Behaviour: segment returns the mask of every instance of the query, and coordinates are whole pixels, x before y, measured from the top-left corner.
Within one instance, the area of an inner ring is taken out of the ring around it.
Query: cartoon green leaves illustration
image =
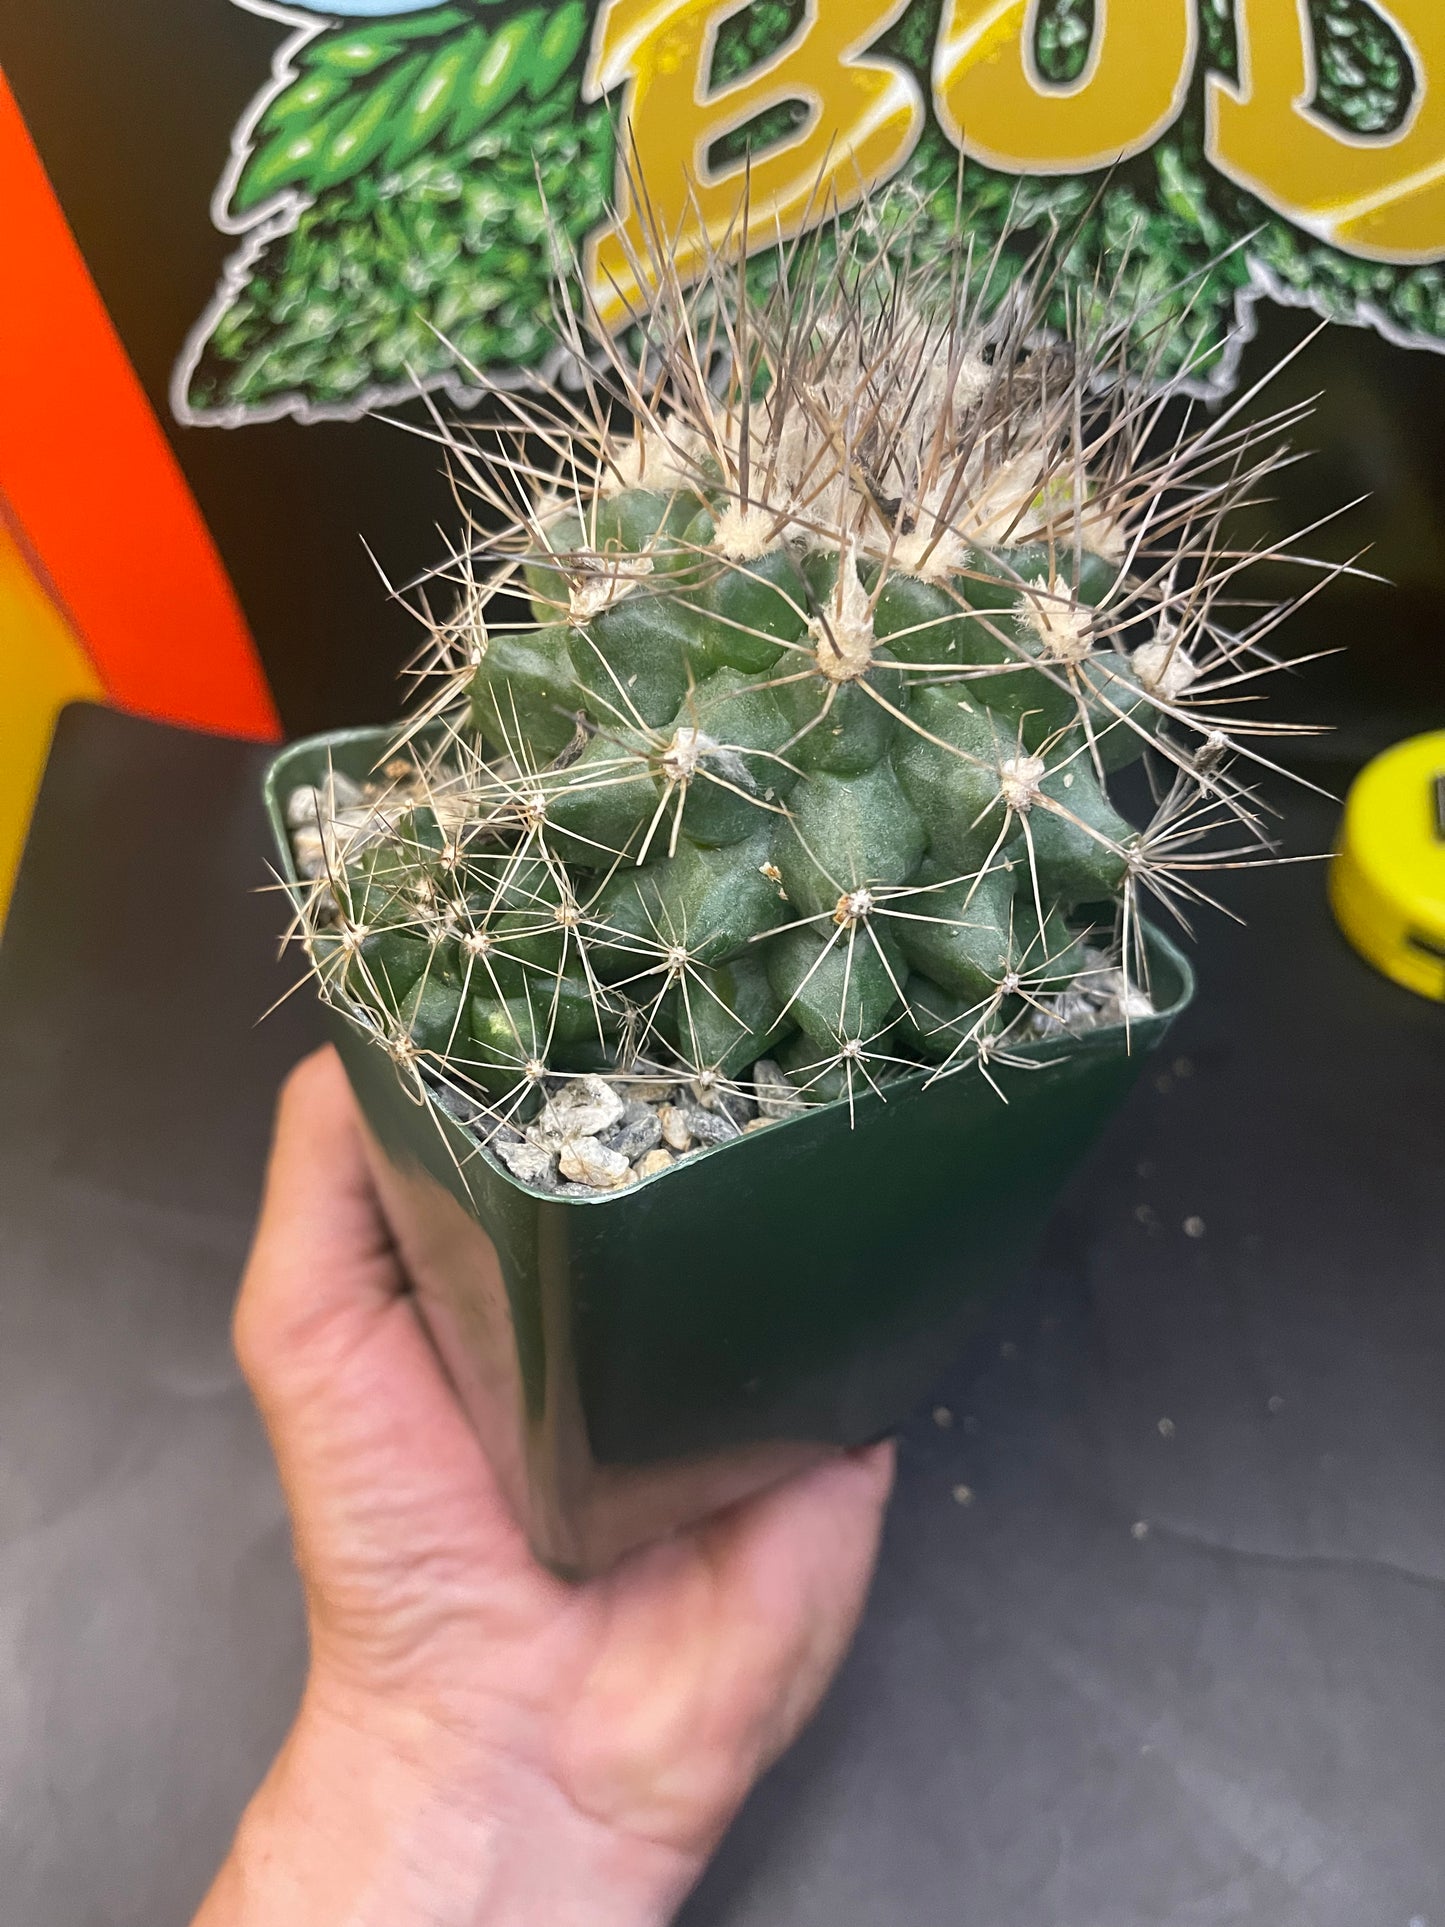
[[[591,19],[586,0],[515,9],[473,0],[468,4],[326,27],[295,49],[288,78],[260,112],[223,209],[226,226],[251,233],[184,360],[177,404],[191,419],[237,420],[283,412],[356,413],[380,392],[429,383],[460,365],[486,369],[535,363],[549,345],[551,230],[576,243],[603,217],[614,174],[613,128],[607,107],[581,108],[580,57]]]

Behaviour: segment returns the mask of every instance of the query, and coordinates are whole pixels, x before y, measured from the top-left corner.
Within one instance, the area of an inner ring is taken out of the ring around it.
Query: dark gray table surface
[[[880,1575],[862,1637],[818,1723],[746,1810],[684,1919],[693,1927],[1445,1927],[1445,1011],[1393,989],[1355,960],[1329,926],[1317,867],[1232,879],[1247,927],[1211,917],[1201,928],[1202,998],[1060,1207],[1038,1265],[978,1344],[908,1431]],[[282,1510],[261,1438],[227,1348],[228,1313],[254,1207],[273,1088],[317,1030],[305,996],[254,1022],[294,973],[274,960],[275,900],[247,893],[264,879],[256,752],[78,708],[63,720],[0,965],[0,1927],[181,1927],[291,1712],[303,1666],[303,1631]],[[1297,839],[1324,846],[1333,812],[1308,803],[1295,810]]]

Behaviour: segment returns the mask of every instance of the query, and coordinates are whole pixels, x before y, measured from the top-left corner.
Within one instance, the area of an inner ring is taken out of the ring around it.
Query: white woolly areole
[[[984,398],[994,377],[979,348],[962,344],[945,323],[925,322],[912,303],[906,303],[894,323],[896,346],[881,357],[869,356],[873,377],[869,384],[870,398],[882,402],[882,418],[901,465],[909,464],[912,476],[922,475],[941,423],[944,443],[957,440],[962,421]]]
[[[846,536],[862,535],[874,548],[887,542],[889,530],[877,515],[871,499],[854,487],[850,477],[839,469],[820,493],[815,493],[815,484],[808,484],[795,503],[789,534],[807,549],[829,549]]]
[[[670,744],[660,759],[661,770],[668,779],[675,782],[687,780],[695,773],[702,758],[718,747],[712,738],[693,727],[683,726],[676,731]]]
[[[637,487],[663,492],[696,488],[708,446],[700,433],[689,425],[668,419],[662,428],[650,426],[637,432],[628,442],[607,448],[607,460],[598,467],[597,494],[605,499]]]
[[[1090,479],[1073,468],[1047,472],[1039,450],[1023,453],[985,477],[985,486],[975,506],[975,514],[994,531],[1017,544],[1037,539],[1051,531],[1057,541],[1070,546],[1077,535],[1084,549],[1117,566],[1123,562],[1129,549],[1129,535],[1121,519],[1096,500]]]
[[[841,684],[861,679],[871,666],[875,636],[870,595],[857,573],[855,548],[849,542],[842,552],[838,584],[827,611],[809,622],[808,632],[814,643],[817,668],[830,682]]]
[[[1134,673],[1145,690],[1166,700],[1172,700],[1183,694],[1198,678],[1200,671],[1178,641],[1162,633],[1153,641],[1142,645],[1131,655],[1131,666]]]
[[[780,519],[773,511],[751,504],[731,503],[717,521],[712,548],[730,561],[754,561],[781,545],[783,537]]]
[[[932,582],[945,581],[962,570],[967,564],[968,546],[953,530],[935,525],[931,527],[921,526],[897,538],[892,549],[893,566],[896,571]]]
[[[1075,602],[1070,584],[1055,576],[1047,585],[1041,585],[1037,592],[1027,595],[1020,613],[1020,620],[1042,643],[1048,655],[1059,662],[1074,663],[1087,658],[1091,651],[1094,615],[1089,606]]]
[[[970,544],[955,525],[957,510],[953,475],[945,473],[932,483],[918,503],[913,518],[914,528],[892,539],[892,565],[898,571],[930,581],[942,581],[967,568]]]
[[[1043,480],[1040,470],[1040,454],[1035,450],[1028,451],[980,472],[976,486],[962,501],[956,518],[961,529],[976,542],[990,546],[1027,540],[1040,526],[1039,506]]]
[[[876,906],[876,901],[871,891],[864,887],[845,894],[840,897],[833,913],[833,922],[841,928],[861,921],[871,915]]]
[[[765,548],[789,538],[810,547],[829,546],[846,538],[870,512],[871,500],[859,492],[846,468],[837,425],[846,419],[850,403],[844,390],[833,393],[826,382],[822,387],[806,383],[784,394],[770,393],[752,407],[749,419],[749,461],[746,479],[741,468],[741,415],[730,415],[720,439],[735,484],[761,495],[764,515],[779,528]],[[737,559],[749,559],[746,551],[740,551]]]
[[[953,405],[956,411],[963,412],[976,406],[987,392],[991,378],[990,366],[979,353],[970,350],[960,358],[953,383]]]
[[[761,404],[755,426],[762,431],[761,441],[754,435],[754,461],[771,474],[775,485],[790,495],[796,495],[801,487],[804,476],[814,464],[818,440],[803,401],[800,397],[789,406],[783,403]]]
[[[1047,765],[1043,759],[1029,755],[1023,755],[1002,761],[999,771],[1000,792],[1008,808],[1018,813],[1027,813],[1041,794],[1040,784],[1047,771]]]
[[[1031,445],[1025,424],[1021,431],[1022,451],[1008,459],[997,460],[985,450],[971,464],[973,486],[956,515],[958,526],[980,545],[1021,544],[1039,538],[1052,529],[1059,539],[1067,539],[1077,504],[1088,504],[1088,483],[1070,471],[1057,471],[1046,448]],[[1105,526],[1101,515],[1091,525],[1086,505],[1080,511],[1081,528],[1089,528],[1084,545],[1103,554],[1091,528]]]
[[[588,561],[570,583],[568,619],[574,625],[582,625],[614,606],[653,573],[653,562],[648,556],[625,556],[614,561],[604,558]]]
[[[636,436],[629,442],[609,451],[609,461],[599,472],[597,493],[605,500],[627,490],[645,485],[648,476],[649,452],[646,439],[642,436]]]
[[[1119,567],[1124,561],[1130,546],[1130,535],[1121,520],[1103,511],[1094,512],[1086,510],[1080,518],[1080,531],[1084,548],[1105,561]]]
[[[404,1029],[398,1029],[388,1034],[383,1042],[389,1056],[402,1070],[409,1070],[415,1063],[419,1056],[418,1048]]]

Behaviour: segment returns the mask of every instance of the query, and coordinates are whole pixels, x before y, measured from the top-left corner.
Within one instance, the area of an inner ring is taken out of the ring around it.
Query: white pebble
[[[603,1140],[609,1149],[616,1151],[633,1163],[657,1147],[661,1140],[661,1128],[655,1113],[649,1106],[630,1102],[622,1122],[604,1135]]]
[[[686,1113],[688,1127],[694,1140],[706,1145],[716,1145],[728,1142],[742,1134],[740,1128],[723,1110],[710,1111],[694,1107]]]
[[[620,1079],[627,1096],[631,1099],[646,1103],[656,1103],[668,1101],[673,1097],[677,1087],[675,1081],[665,1081],[658,1079],[624,1077]]]
[[[313,786],[306,785],[294,789],[289,795],[285,810],[285,821],[292,830],[313,827],[318,823],[320,809],[319,791]]]
[[[549,1099],[527,1132],[532,1141],[549,1149],[560,1150],[568,1140],[597,1137],[620,1122],[625,1112],[624,1099],[603,1079],[593,1074],[571,1080]]]
[[[657,1148],[647,1153],[634,1167],[639,1179],[650,1178],[671,1167],[674,1161],[672,1153],[664,1148]]]
[[[549,1150],[525,1141],[502,1141],[494,1138],[492,1147],[496,1154],[517,1179],[524,1183],[539,1186],[549,1183],[554,1177],[554,1156]]]
[[[599,1189],[616,1189],[637,1180],[628,1159],[620,1153],[608,1150],[592,1136],[569,1139],[561,1148],[558,1168],[563,1178]]]
[[[338,770],[331,770],[328,780],[334,808],[348,808],[363,804],[367,796],[367,787]]]
[[[685,1153],[692,1145],[692,1131],[687,1113],[679,1107],[665,1103],[659,1110],[658,1114],[665,1144],[673,1151]]]
[[[299,786],[288,796],[285,814],[288,825],[294,828],[310,826],[333,819],[339,812],[355,809],[365,803],[365,792],[362,786],[339,771],[331,771],[319,783]]]
[[[754,1065],[753,1078],[759,1114],[764,1119],[778,1119],[793,1115],[805,1108],[803,1101],[796,1088],[777,1064],[772,1059],[762,1058]]]
[[[363,802],[334,811],[330,819],[331,828],[338,833],[342,841],[349,843],[360,835],[377,831],[392,832],[396,826],[381,812],[374,811]]]
[[[328,866],[326,845],[320,831],[302,828],[295,831],[292,840],[293,853],[298,875],[304,879],[313,881],[326,874]]]

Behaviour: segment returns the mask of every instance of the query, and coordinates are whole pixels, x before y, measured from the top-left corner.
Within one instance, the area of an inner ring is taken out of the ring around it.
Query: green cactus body
[[[871,594],[852,547],[831,555],[784,542],[749,560],[717,552],[718,496],[701,487],[625,490],[599,503],[587,538],[577,518],[551,528],[550,560],[529,566],[536,626],[491,637],[467,685],[467,718],[487,753],[534,772],[533,833],[558,855],[578,913],[573,952],[593,977],[565,976],[556,1014],[526,1003],[526,974],[561,973],[568,937],[556,920],[563,893],[548,866],[491,898],[467,855],[453,874],[490,934],[489,978],[474,970],[467,1000],[455,970],[423,972],[425,945],[410,935],[389,971],[412,1042],[498,1086],[533,1057],[567,1068],[569,1044],[602,1040],[630,1003],[690,1068],[735,1078],[766,1052],[790,1044],[797,1064],[875,1047],[893,1033],[916,1049],[967,1035],[967,1016],[999,1003],[1001,986],[1058,976],[1053,953],[1074,946],[1068,912],[1118,894],[1135,831],[1110,804],[1085,744],[1074,637],[1092,607],[1056,576],[1045,598],[1069,651],[1052,654],[1028,586],[1040,575],[1036,550],[974,550],[967,571],[938,581],[895,571]],[[365,855],[353,869],[364,901],[404,902],[395,851],[384,865]],[[1111,769],[1143,755],[1149,734],[1101,710]],[[680,526],[689,529],[691,566],[672,580],[659,560]],[[1138,703],[1124,658],[1100,651],[1115,681]],[[1055,914],[1040,938],[1034,879]],[[1086,555],[1095,594],[1114,571]]]
[[[860,246],[815,283],[758,297],[721,265],[701,291],[663,283],[639,361],[583,319],[572,344],[580,368],[605,363],[631,418],[615,430],[601,376],[583,408],[563,393],[486,452],[536,504],[488,540],[501,585],[530,599],[532,621],[488,627],[489,591],[472,590],[437,640],[444,681],[408,797],[329,872],[310,936],[322,979],[379,1030],[401,1064],[463,1083],[516,1116],[556,1074],[651,1065],[720,1089],[772,1057],[810,1102],[844,1097],[915,1066],[939,1073],[1006,1060],[1008,1041],[1038,1019],[1066,1033],[1059,998],[1085,999],[1091,975],[1119,982],[1122,1022],[1138,996],[1140,894],[1183,901],[1215,827],[1257,836],[1257,820],[1228,769],[1233,723],[1221,710],[1252,645],[1217,624],[1211,565],[1235,578],[1239,559],[1215,534],[1235,495],[1256,485],[1245,441],[1147,456],[1159,404],[1099,383],[1118,338],[1045,343],[1018,300],[992,307],[951,269],[894,268]],[[749,350],[743,375],[717,376],[718,316]],[[1177,500],[1196,477],[1202,517],[1160,516],[1164,475]],[[453,81],[435,55],[418,112],[441,113]],[[555,476],[537,475],[538,440],[559,451]]]

